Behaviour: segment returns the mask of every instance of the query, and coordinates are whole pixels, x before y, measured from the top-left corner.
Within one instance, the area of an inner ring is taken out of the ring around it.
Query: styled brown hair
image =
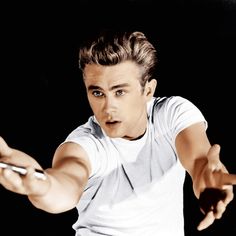
[[[135,62],[139,66],[141,67],[142,75],[140,79],[140,83],[143,88],[146,82],[147,81],[151,81],[153,74],[157,61],[156,50],[143,33],[139,31],[129,32],[125,31],[125,32],[118,31],[114,32],[110,30],[106,30],[101,32],[95,38],[85,41],[83,45],[80,47],[79,54],[79,68],[83,71],[87,63],[88,64],[98,64],[107,66],[111,65],[115,65],[128,60]]]

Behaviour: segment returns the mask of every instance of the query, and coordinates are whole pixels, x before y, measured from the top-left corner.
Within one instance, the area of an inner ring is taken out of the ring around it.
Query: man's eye
[[[123,90],[117,90],[116,93],[117,96],[121,96],[125,94],[125,91]]]
[[[99,97],[103,96],[103,93],[99,91],[93,91],[92,93],[95,97]]]

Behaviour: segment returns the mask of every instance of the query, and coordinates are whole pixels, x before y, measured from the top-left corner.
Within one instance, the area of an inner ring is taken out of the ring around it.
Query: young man
[[[197,199],[208,190],[214,190],[222,195],[215,200],[215,194],[209,198],[203,199],[202,210],[205,216],[198,226],[199,231],[206,228],[222,216],[228,204],[233,198],[233,189],[232,185],[236,183],[235,175],[229,174],[219,157],[220,145],[211,145],[206,134],[207,123],[204,117],[197,107],[186,99],[179,96],[165,97],[154,97],[156,83],[153,74],[157,60],[155,48],[142,32],[134,32],[114,33],[107,31],[98,36],[94,39],[85,43],[79,52],[79,65],[82,71],[88,99],[90,105],[94,115],[90,117],[86,123],[80,126],[70,133],[66,139],[57,149],[53,158],[52,167],[44,170],[45,178],[36,178],[35,169],[42,169],[35,159],[20,151],[9,147],[4,140],[0,138],[0,161],[26,167],[27,171],[26,175],[19,174],[10,168],[0,168],[0,182],[8,190],[27,195],[34,206],[47,212],[58,213],[77,207],[79,216],[77,221],[73,226],[77,235],[111,235],[126,236],[139,235],[184,236],[183,199],[183,185],[186,171],[190,174],[193,184],[193,189]]]

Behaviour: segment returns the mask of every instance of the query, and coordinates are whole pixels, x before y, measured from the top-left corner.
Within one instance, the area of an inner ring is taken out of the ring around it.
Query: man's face
[[[144,133],[146,128],[147,120],[146,104],[149,99],[144,90],[143,93],[139,80],[141,73],[140,68],[134,63],[130,61],[126,61],[114,66],[104,66],[92,64],[90,65],[86,65],[84,72],[84,80],[87,92],[88,99],[92,110],[97,120],[105,132],[109,137],[116,138],[135,139]]]

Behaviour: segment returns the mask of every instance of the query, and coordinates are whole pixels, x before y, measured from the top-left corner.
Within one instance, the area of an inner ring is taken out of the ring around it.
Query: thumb
[[[6,156],[11,154],[11,149],[7,144],[5,140],[0,136],[0,157]]]
[[[220,145],[216,144],[212,145],[214,146],[211,146],[209,150],[207,155],[208,161],[208,167],[213,171],[220,170],[222,166],[220,159]]]

